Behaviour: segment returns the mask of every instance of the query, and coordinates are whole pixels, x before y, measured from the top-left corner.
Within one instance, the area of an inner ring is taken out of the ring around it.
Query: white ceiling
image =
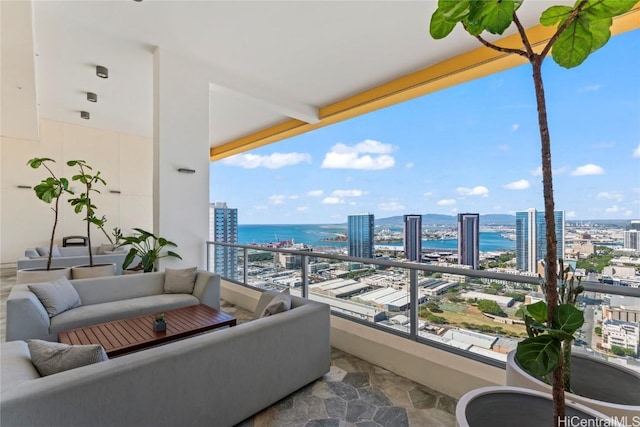
[[[36,1],[32,3],[33,23],[33,44],[29,39],[28,12],[19,11],[31,2],[22,2],[22,8],[2,0],[2,106],[39,103],[37,111],[42,118],[145,136],[152,136],[152,97],[153,50],[157,47],[176,49],[207,64],[211,70],[211,147],[294,117],[310,122],[318,108],[478,47],[478,42],[459,30],[444,41],[432,40],[428,31],[429,18],[436,6],[437,1],[158,1]],[[526,27],[535,25],[540,12],[551,4],[546,1],[526,1],[518,14]],[[99,64],[109,68],[110,78],[105,80],[95,77],[95,66]],[[28,69],[35,53],[35,81],[20,69]],[[86,91],[98,93],[98,104],[86,102]],[[91,121],[80,119],[79,110],[91,111]],[[23,25],[4,25],[18,19]]]

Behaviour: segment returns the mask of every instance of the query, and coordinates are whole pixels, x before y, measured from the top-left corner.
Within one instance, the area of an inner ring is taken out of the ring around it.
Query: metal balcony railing
[[[497,322],[494,327],[466,322],[463,313],[458,316],[457,326],[439,324],[442,318],[421,308],[429,299],[443,302],[443,294],[428,295],[429,290],[422,286],[435,272],[445,280],[475,283],[476,290],[491,289],[491,283],[504,284],[511,294],[534,294],[540,282],[539,277],[419,263],[351,257],[340,254],[244,245],[207,241],[207,268],[222,275],[225,279],[243,286],[259,289],[281,289],[287,287],[300,296],[328,303],[334,315],[419,342],[439,348],[496,366],[503,366],[509,344],[513,345],[514,331],[519,330],[524,337],[525,326],[508,324],[515,319],[515,309],[506,309],[510,315],[502,318],[484,315],[487,322],[503,321],[503,327]],[[590,312],[585,323],[590,329],[582,332],[576,341],[587,350],[594,351],[589,346],[596,338],[594,317],[602,313],[598,302],[603,294],[640,298],[640,288],[609,285],[597,282],[583,281],[585,301],[580,306]],[[365,285],[374,279],[389,282],[384,287],[390,299],[395,288],[398,298],[395,306],[363,301],[364,291],[377,287]],[[344,276],[352,282],[342,282],[343,289],[322,289],[322,283]],[[443,338],[438,334],[445,329],[458,335],[464,342]],[[493,347],[503,346],[506,342],[507,347],[498,352],[488,348],[489,344]],[[400,321],[389,321],[400,317]],[[347,270],[339,270],[346,265]]]

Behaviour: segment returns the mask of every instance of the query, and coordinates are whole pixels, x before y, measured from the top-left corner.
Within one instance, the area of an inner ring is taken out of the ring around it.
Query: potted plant
[[[154,331],[157,332],[162,332],[166,331],[166,327],[167,327],[165,319],[165,314],[163,313],[159,313],[161,314],[157,314],[154,318]]]
[[[65,267],[55,268],[53,270],[51,266],[54,249],[54,240],[59,217],[60,199],[64,193],[72,194],[68,187],[69,183],[67,178],[57,176],[47,164],[50,162],[55,163],[55,160],[48,158],[32,158],[27,163],[31,168],[36,169],[43,167],[48,171],[49,177],[42,180],[39,184],[34,187],[34,192],[39,199],[48,204],[53,203],[54,220],[50,237],[47,257],[46,270],[49,273],[43,273],[42,269],[36,269],[22,270],[17,272],[16,282],[21,283],[44,281],[54,279],[61,276],[70,277],[70,269]]]
[[[123,263],[123,270],[127,269],[134,261],[138,256],[140,259],[139,263],[131,270],[140,270],[144,272],[152,272],[158,259],[166,257],[174,257],[182,260],[181,255],[169,250],[163,251],[165,247],[178,247],[175,243],[164,238],[153,234],[140,228],[133,228],[139,234],[131,236],[125,236],[121,237],[119,246],[130,245],[131,247]]]
[[[539,356],[529,366],[536,365],[542,370],[552,369],[553,422],[557,427],[567,420],[564,393],[564,382],[560,341],[573,333],[570,328],[583,321],[581,312],[569,304],[558,304],[558,280],[557,239],[555,231],[553,183],[551,160],[551,144],[542,74],[542,63],[550,52],[554,61],[564,68],[577,67],[593,52],[606,44],[610,36],[610,28],[614,18],[627,12],[636,4],[637,0],[579,0],[572,6],[552,6],[541,14],[540,23],[545,26],[555,26],[557,31],[540,47],[533,45],[517,15],[517,11],[524,2],[520,0],[472,0],[450,1],[440,0],[430,20],[430,34],[436,39],[445,38],[459,24],[483,45],[501,53],[518,55],[526,59],[531,65],[536,99],[540,137],[546,236],[545,273],[547,294],[546,313],[540,313],[541,306],[535,306],[533,318],[540,319],[544,329],[532,324],[540,332],[539,339],[524,344]],[[523,44],[519,47],[504,47],[490,42],[483,37],[483,33],[501,34],[514,23]],[[573,325],[565,327],[564,320],[568,320]]]
[[[78,167],[78,173],[72,176],[72,180],[77,181],[83,185],[84,189],[79,196],[69,199],[69,202],[74,208],[75,213],[83,213],[86,227],[89,261],[88,266],[77,266],[72,268],[72,276],[75,278],[84,278],[91,277],[115,275],[116,270],[115,264],[106,264],[94,265],[93,258],[91,236],[91,225],[93,224],[102,229],[106,221],[105,217],[100,218],[96,217],[96,207],[92,199],[92,194],[101,192],[95,187],[98,185],[106,185],[105,181],[100,175],[99,170],[93,174],[89,173],[94,169],[83,160],[71,160],[66,162],[69,167]]]

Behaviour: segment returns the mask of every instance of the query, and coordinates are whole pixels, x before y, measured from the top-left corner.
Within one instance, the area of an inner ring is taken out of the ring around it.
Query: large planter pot
[[[67,267],[54,267],[49,270],[41,268],[23,269],[16,271],[16,284],[36,283],[49,282],[62,277],[69,279],[71,278],[71,269]]]
[[[504,386],[493,386],[476,389],[464,394],[456,406],[456,426],[461,427],[536,427],[553,426],[553,402],[550,394],[524,388]],[[562,425],[571,426],[623,426],[618,421],[612,420],[606,415],[578,403],[565,399],[567,419]]]
[[[619,420],[627,419],[630,424],[634,416],[638,423],[640,423],[640,373],[606,361],[585,354],[573,353],[571,363],[571,385],[574,393],[565,393],[566,398],[575,401]],[[515,350],[508,354],[506,373],[506,382],[508,386],[523,387],[544,392],[551,393],[552,387],[525,372],[515,361]]]
[[[93,266],[85,265],[79,266],[75,266],[71,268],[71,274],[73,279],[81,279],[112,276],[115,276],[117,271],[116,264],[114,263],[110,263],[108,264],[94,264]]]

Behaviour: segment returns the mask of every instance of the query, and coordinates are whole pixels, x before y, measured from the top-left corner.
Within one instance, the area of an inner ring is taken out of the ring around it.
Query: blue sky
[[[524,65],[504,72],[473,81],[216,162],[211,163],[210,201],[225,201],[229,206],[237,208],[240,224],[324,224],[345,222],[349,213],[372,212],[378,218],[413,213],[455,214],[461,212],[509,214],[532,207],[543,210],[539,139],[535,101],[530,66]],[[593,54],[580,66],[570,70],[562,69],[548,57],[543,72],[550,126],[556,209],[565,210],[567,219],[640,219],[640,54],[640,31],[636,30],[612,38],[606,46]]]

